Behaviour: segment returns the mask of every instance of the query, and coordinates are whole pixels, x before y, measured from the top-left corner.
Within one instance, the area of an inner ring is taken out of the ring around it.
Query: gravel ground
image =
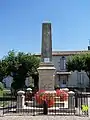
[[[71,116],[2,116],[1,115],[0,120],[90,120],[90,118],[89,117],[85,117]]]

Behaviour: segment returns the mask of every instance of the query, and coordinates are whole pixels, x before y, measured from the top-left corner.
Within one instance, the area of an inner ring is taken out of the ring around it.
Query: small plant
[[[82,105],[82,111],[84,112],[88,111],[88,106],[86,105]]]
[[[60,86],[59,85],[55,85],[55,90],[60,89]]]

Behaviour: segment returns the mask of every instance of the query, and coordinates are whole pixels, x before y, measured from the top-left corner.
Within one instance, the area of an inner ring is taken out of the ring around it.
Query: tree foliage
[[[13,50],[11,51],[9,51],[7,56],[4,56],[3,59],[0,60],[0,69],[1,81],[3,77],[3,76],[8,75],[10,75],[12,72],[12,75],[14,79],[14,81],[12,85],[14,89],[18,89],[24,87],[24,84],[26,76],[32,76],[36,75],[34,76],[38,75],[38,73],[37,69],[39,66],[40,59],[35,56],[36,55],[32,55],[29,53],[25,54],[24,52],[18,52],[18,53]]]
[[[89,78],[89,86],[90,84],[90,53],[80,53],[82,54],[78,54],[68,57],[68,59],[66,65],[68,71],[75,71],[76,70],[80,72],[80,71],[84,70],[87,74],[87,75]]]

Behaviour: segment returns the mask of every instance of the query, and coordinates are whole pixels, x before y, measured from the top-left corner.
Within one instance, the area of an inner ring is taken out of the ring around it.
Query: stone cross
[[[51,35],[52,37],[51,32],[51,23],[42,23],[42,42],[41,55],[41,62],[52,62],[52,40]]]

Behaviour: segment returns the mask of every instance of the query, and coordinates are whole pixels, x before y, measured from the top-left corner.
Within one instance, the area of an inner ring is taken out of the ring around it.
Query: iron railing
[[[48,106],[48,105],[47,101],[43,101],[43,104],[37,104],[37,103],[34,96],[36,95],[32,94],[34,95],[30,94],[27,94],[25,91],[25,98],[24,105],[23,109],[17,109],[17,96],[15,95],[11,92],[11,94],[7,95],[2,95],[4,96],[0,97],[0,115],[1,113],[4,114],[14,115],[18,114],[17,115],[21,114],[24,115],[22,114],[37,115],[44,115],[42,114],[49,115],[77,115],[82,116],[80,115],[88,116],[88,99],[90,96],[84,93],[85,94],[81,93],[77,93],[73,96],[69,96],[67,101],[61,101],[59,97],[57,98],[56,99],[55,104],[52,105],[54,106]]]

